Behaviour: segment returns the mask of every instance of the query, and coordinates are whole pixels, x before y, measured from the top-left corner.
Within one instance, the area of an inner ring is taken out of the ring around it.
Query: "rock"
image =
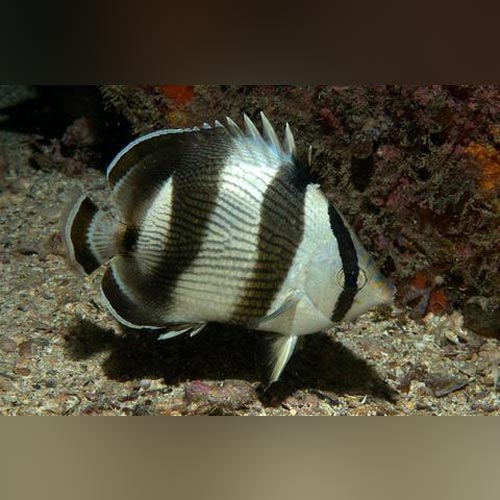
[[[470,382],[469,380],[461,379],[452,376],[444,375],[434,375],[429,380],[429,384],[432,388],[434,395],[439,398],[446,396],[451,393],[462,389],[467,386]]]
[[[239,380],[228,380],[220,384],[213,384],[197,380],[192,382],[186,386],[185,391],[184,400],[188,407],[188,413],[205,414],[230,414],[249,405],[258,402],[257,394],[254,388],[250,383]]]
[[[149,379],[141,379],[139,383],[139,387],[146,390],[150,388],[151,386],[151,380]]]
[[[4,337],[0,338],[0,349],[3,351],[8,353],[13,352],[17,349],[17,345],[15,341],[7,337]]]
[[[425,395],[427,391],[427,388],[425,383],[418,380],[412,380],[410,384],[409,393],[411,395],[416,397],[420,397]]]
[[[0,376],[0,393],[4,392],[8,392],[14,389],[15,387],[13,383],[8,379],[4,377]]]
[[[33,342],[30,340],[22,342],[19,346],[19,355],[22,357],[28,357],[32,355],[33,353]]]
[[[483,297],[474,297],[467,302],[464,307],[464,323],[467,328],[484,337],[495,338],[500,339],[500,306],[497,299],[490,299]]]
[[[81,147],[94,145],[95,141],[95,137],[92,130],[92,126],[88,118],[82,117],[75,120],[67,129],[61,141],[65,147]]]
[[[31,374],[31,370],[29,368],[22,366],[17,366],[13,369],[14,373],[15,373],[22,376],[27,376]]]
[[[50,378],[45,381],[45,387],[48,388],[55,388],[57,385],[57,380],[53,379],[54,378]]]

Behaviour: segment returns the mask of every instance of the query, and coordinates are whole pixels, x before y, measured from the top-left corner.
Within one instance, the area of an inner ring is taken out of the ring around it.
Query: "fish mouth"
[[[363,290],[362,296],[358,296],[354,299],[352,307],[344,319],[348,320],[352,320],[364,313],[370,310],[381,308],[393,305],[397,289],[393,283],[384,278],[372,281],[369,285],[367,289]]]
[[[397,288],[392,282],[388,281],[387,282],[385,286],[385,295],[387,296],[387,300],[386,303],[391,304],[393,304],[397,293]]]
[[[394,303],[395,297],[397,293],[397,288],[390,280],[384,279],[374,284],[375,292],[378,299],[376,302],[380,305],[386,305]]]
[[[392,282],[388,281],[387,284],[391,297],[394,301],[394,299],[397,293],[397,288]]]

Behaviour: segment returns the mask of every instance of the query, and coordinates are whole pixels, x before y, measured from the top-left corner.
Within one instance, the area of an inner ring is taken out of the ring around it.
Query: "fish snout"
[[[382,305],[389,304],[393,304],[397,291],[396,286],[390,281],[383,277],[375,283],[375,292],[379,299],[379,303]]]

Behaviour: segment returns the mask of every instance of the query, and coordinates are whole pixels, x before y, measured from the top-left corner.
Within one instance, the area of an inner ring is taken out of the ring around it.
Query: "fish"
[[[114,318],[125,327],[138,330],[156,330],[162,340],[182,335],[196,336],[211,322],[239,325],[255,331],[265,348],[260,365],[266,387],[278,380],[302,336],[323,331],[343,321],[351,321],[368,310],[392,302],[396,288],[381,273],[344,218],[324,192],[311,171],[311,154],[307,163],[299,160],[291,127],[287,122],[282,141],[265,115],[261,113],[262,133],[247,115],[243,115],[243,129],[233,119],[186,129],[164,129],[149,133],[134,140],[118,153],[105,171],[111,194],[112,211],[101,210],[86,193],[78,194],[63,219],[62,236],[70,265],[87,275],[105,266],[100,288],[102,302]]]

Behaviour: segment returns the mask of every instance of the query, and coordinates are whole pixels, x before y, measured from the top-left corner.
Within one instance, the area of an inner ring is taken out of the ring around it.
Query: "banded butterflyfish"
[[[341,321],[353,319],[369,309],[392,302],[395,289],[381,274],[342,216],[314,180],[307,165],[298,160],[292,131],[287,123],[282,142],[262,112],[262,134],[245,114],[243,130],[228,117],[226,126],[220,123],[187,129],[159,130],[136,139],[121,151],[108,166],[107,173],[114,208],[112,213],[103,212],[84,194],[78,197],[66,215],[62,232],[71,265],[88,274],[106,265],[101,285],[102,300],[109,311],[121,324],[134,329],[157,329],[161,340],[183,334],[196,335],[209,322],[238,324],[257,331],[268,347],[265,361],[267,384],[276,381],[291,357],[299,337],[324,330]]]

